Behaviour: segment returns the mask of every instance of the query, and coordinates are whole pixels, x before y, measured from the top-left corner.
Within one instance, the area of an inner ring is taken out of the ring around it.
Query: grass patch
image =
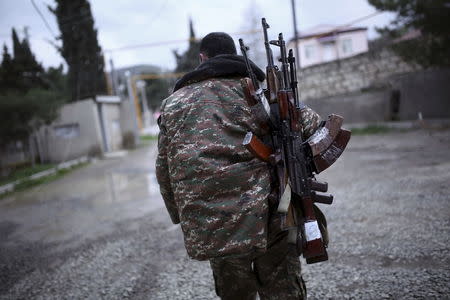
[[[52,168],[55,167],[55,164],[40,164],[33,167],[31,166],[20,168],[16,170],[15,170],[7,177],[0,180],[0,185],[2,185],[13,182],[17,180],[23,179],[28,177],[32,175]]]
[[[153,141],[157,141],[158,139],[158,135],[141,135],[139,138],[141,142],[142,145],[147,145],[153,142]]]
[[[140,135],[140,140],[143,142],[155,141],[159,138],[158,137],[157,135],[142,135],[141,137]]]
[[[386,133],[392,131],[392,129],[388,127],[384,126],[376,125],[371,125],[361,128],[353,128],[351,129],[352,135],[362,135],[381,134]]]
[[[4,197],[11,194],[15,192],[22,191],[35,186],[48,183],[60,178],[74,170],[78,169],[89,164],[88,162],[85,162],[70,168],[57,170],[55,174],[54,174],[36,179],[28,179],[14,186],[14,191],[5,193],[1,195],[0,194],[0,198]]]

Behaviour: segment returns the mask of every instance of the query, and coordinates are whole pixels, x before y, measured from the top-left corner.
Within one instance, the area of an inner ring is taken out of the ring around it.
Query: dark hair
[[[200,45],[200,53],[204,53],[210,58],[220,54],[237,54],[236,48],[233,40],[230,35],[223,32],[212,32],[207,35],[201,40]]]

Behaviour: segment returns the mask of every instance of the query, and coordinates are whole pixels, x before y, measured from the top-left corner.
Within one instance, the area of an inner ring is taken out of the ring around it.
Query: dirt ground
[[[0,199],[0,299],[216,299],[211,272],[207,262],[192,261],[186,255],[180,228],[171,224],[160,197],[154,176],[155,143],[119,159],[100,161],[70,174],[54,182]],[[328,218],[330,235],[329,261],[311,265],[302,264],[310,299],[446,299],[450,293],[450,128],[387,133],[378,135],[354,136],[344,154],[333,167],[317,177],[328,182],[335,199],[331,206],[321,205]]]

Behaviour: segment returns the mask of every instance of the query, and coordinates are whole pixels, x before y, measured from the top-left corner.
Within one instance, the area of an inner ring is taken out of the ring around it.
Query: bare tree
[[[264,46],[264,42],[261,24],[261,18],[264,16],[260,8],[256,3],[257,2],[252,0],[250,4],[244,12],[243,17],[243,23],[241,28],[242,32],[249,33],[241,37],[244,39],[246,45],[248,45],[250,49],[249,54],[250,59],[261,68],[264,69],[267,64],[266,60],[266,56]],[[240,52],[238,49],[238,53]]]

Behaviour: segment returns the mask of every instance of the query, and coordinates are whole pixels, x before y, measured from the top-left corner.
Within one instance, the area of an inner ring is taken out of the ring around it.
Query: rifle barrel
[[[250,79],[251,79],[253,85],[257,90],[259,87],[259,86],[258,82],[254,73],[247,55],[247,51],[249,50],[249,47],[245,45],[243,39],[241,38],[240,37],[239,42],[241,51],[244,58],[248,73]]]
[[[298,95],[297,78],[295,60],[292,49],[290,49],[289,52],[288,59],[290,70],[291,83],[290,81],[291,88],[294,96],[294,103],[296,108],[299,109],[300,107],[299,99]]]
[[[267,23],[265,18],[262,18],[262,24],[264,36],[264,40],[266,52],[267,60],[269,68],[274,66],[273,57],[272,51],[270,47],[270,42],[269,44],[267,29],[270,28],[269,24]]]
[[[281,61],[282,70],[283,76],[283,83],[284,89],[288,90],[290,89],[289,85],[290,85],[288,66],[286,54],[286,47],[285,42],[283,38],[283,34],[279,33],[278,39],[278,43],[280,47]]]

